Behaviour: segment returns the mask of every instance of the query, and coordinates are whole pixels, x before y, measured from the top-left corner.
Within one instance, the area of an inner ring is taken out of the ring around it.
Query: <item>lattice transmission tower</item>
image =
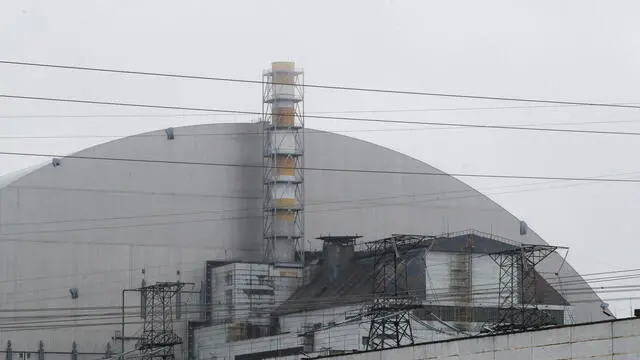
[[[489,254],[489,256],[499,265],[499,299],[500,315],[497,321],[493,322],[489,327],[493,332],[505,332],[523,330],[555,324],[553,318],[545,311],[538,308],[536,290],[537,284],[540,279],[534,267],[558,249],[556,246],[542,245],[523,245],[516,248]]]
[[[406,260],[403,256],[410,250],[422,245],[429,237],[418,235],[393,235],[392,237],[366,243],[368,253],[373,257],[373,303],[362,311],[363,315],[371,318],[367,348],[369,350],[376,350],[397,347],[404,345],[415,344],[410,320],[411,310],[421,307],[415,296],[409,287],[407,280],[407,265]]]
[[[142,301],[144,318],[143,331],[141,338],[136,345],[136,349],[140,351],[142,359],[146,360],[155,359],[171,360],[174,359],[174,346],[182,343],[182,338],[175,333],[173,325],[173,319],[174,299],[179,296],[180,292],[188,283],[180,282],[161,282],[151,285],[145,286],[139,289]]]

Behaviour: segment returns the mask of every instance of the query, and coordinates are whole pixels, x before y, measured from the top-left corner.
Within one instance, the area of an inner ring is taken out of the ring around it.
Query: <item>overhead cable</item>
[[[640,106],[627,104],[557,100],[496,96],[488,96],[465,94],[403,90],[331,85],[312,84],[307,83],[299,85],[308,88],[347,91],[407,95],[482,100],[534,103],[546,104],[584,106],[640,109]],[[224,77],[218,77],[173,73],[138,71],[132,70],[116,69],[43,63],[19,61],[0,60],[0,64],[37,67],[62,69],[67,70],[86,71],[132,75],[187,79],[252,84],[258,84],[262,85],[264,81]],[[274,85],[291,85],[289,84],[273,82]]]
[[[465,128],[488,129],[545,132],[586,134],[640,136],[639,132],[610,131],[569,129],[548,128],[502,125],[464,124],[445,122],[419,121],[403,120],[391,120],[371,118],[311,115],[305,115],[306,118],[330,120],[400,124],[443,126]],[[167,110],[177,110],[192,111],[246,115],[252,115],[261,116],[261,112],[254,111],[234,110],[164,105],[123,102],[73,99],[69,98],[43,97],[16,95],[10,94],[0,94],[0,98],[70,103],[111,106],[160,109]]]
[[[326,167],[304,167],[299,170],[312,171],[335,172],[371,174],[404,175],[429,176],[447,176],[477,178],[510,179],[547,180],[555,180],[578,181],[601,182],[640,183],[640,179],[611,178],[597,177],[572,177],[498,174],[460,173],[430,172],[404,171],[369,169],[330,168]],[[217,162],[170,160],[112,157],[106,157],[82,155],[67,155],[42,153],[12,152],[2,151],[0,155],[39,157],[109,161],[163,164],[207,166],[246,168],[264,168],[264,165],[259,164],[221,163]]]

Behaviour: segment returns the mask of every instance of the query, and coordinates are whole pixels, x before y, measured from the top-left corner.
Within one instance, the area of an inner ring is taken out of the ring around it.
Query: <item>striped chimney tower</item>
[[[303,238],[304,234],[304,190],[303,167],[304,142],[303,71],[295,69],[295,64],[291,62],[273,62],[271,69],[263,71],[263,123],[264,201],[263,205],[264,213],[263,235],[265,251],[265,261],[280,266],[303,266],[304,260]]]

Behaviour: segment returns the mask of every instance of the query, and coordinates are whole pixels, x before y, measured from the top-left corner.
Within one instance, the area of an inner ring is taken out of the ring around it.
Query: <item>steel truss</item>
[[[420,307],[415,296],[411,292],[407,282],[407,268],[403,254],[422,245],[430,237],[418,235],[393,235],[392,237],[366,243],[368,254],[373,257],[373,303],[361,311],[363,315],[371,318],[367,350],[376,350],[396,347],[404,345],[414,344],[414,339],[412,331],[410,318],[412,309]]]
[[[530,329],[555,324],[553,318],[545,311],[538,308],[536,294],[536,286],[539,276],[534,267],[558,249],[558,247],[546,245],[523,245],[516,248],[495,253],[488,255],[499,265],[499,299],[500,315],[499,319],[489,326],[490,330],[496,332],[506,332]]]
[[[173,323],[173,299],[177,296],[187,283],[179,282],[160,282],[153,285],[145,286],[139,289],[144,306],[144,317],[143,332],[141,338],[136,345],[136,349],[140,351],[142,359],[158,359],[169,360],[174,359],[174,346],[182,343],[182,339],[174,332]]]

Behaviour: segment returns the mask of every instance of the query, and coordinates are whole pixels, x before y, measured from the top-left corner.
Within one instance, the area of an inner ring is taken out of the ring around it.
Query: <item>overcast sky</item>
[[[417,0],[267,1],[63,0],[49,1],[1,0],[0,5],[0,59],[161,72],[184,73],[260,80],[261,71],[275,60],[292,60],[305,69],[306,83],[511,97],[640,104],[640,3],[636,1],[436,1]],[[607,175],[640,179],[640,137],[474,129],[456,129],[307,119],[307,127],[338,131],[403,152],[449,172],[582,177]],[[637,221],[640,210],[640,184],[587,184],[462,178],[526,222],[551,244],[570,246],[569,262],[581,273],[640,268]],[[307,89],[306,113],[358,111],[344,116],[481,124],[524,124],[548,127],[640,132],[640,109],[622,109],[454,99]],[[0,151],[67,153],[109,140],[103,136],[122,136],[165,127],[199,123],[256,121],[256,117],[220,115],[0,99]],[[0,65],[0,93],[255,111],[262,109],[260,85],[140,77]],[[0,176],[43,159],[0,156]],[[629,315],[629,300],[611,303],[619,315]],[[34,138],[70,135],[84,138]],[[640,296],[616,293],[602,297]]]

